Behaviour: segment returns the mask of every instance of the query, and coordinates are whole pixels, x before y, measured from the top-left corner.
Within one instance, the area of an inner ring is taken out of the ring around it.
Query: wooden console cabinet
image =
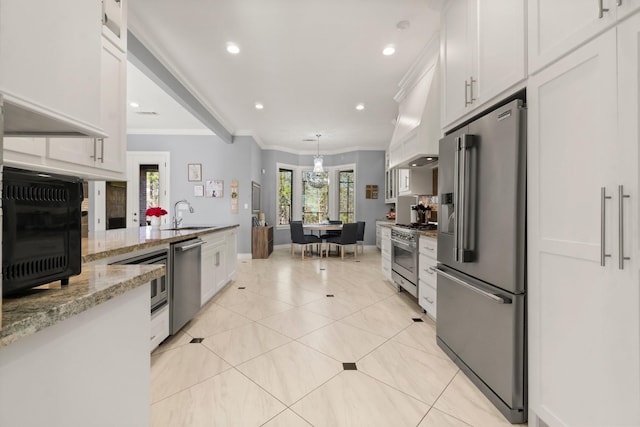
[[[258,226],[252,228],[252,259],[264,259],[269,257],[273,250],[273,226]]]

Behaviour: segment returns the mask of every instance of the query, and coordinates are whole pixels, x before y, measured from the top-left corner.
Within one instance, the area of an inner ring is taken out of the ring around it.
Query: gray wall
[[[260,182],[261,150],[251,137],[236,137],[231,145],[216,136],[137,135],[128,135],[128,151],[170,151],[170,167],[171,181],[170,185],[171,211],[175,202],[183,198],[188,200],[196,210],[193,214],[183,213],[184,223],[196,225],[225,224],[239,224],[238,239],[238,253],[251,254],[251,180]],[[224,180],[224,198],[194,197],[194,185],[204,185],[207,179]],[[231,214],[230,180],[239,180],[239,214]],[[187,178],[187,163],[202,163],[202,182],[189,182]],[[248,208],[243,208],[246,203]]]
[[[313,155],[298,155],[275,150],[262,150],[251,137],[234,137],[234,143],[228,144],[216,136],[136,135],[128,135],[128,151],[166,151],[171,153],[171,181],[170,185],[171,209],[176,201],[185,198],[192,204],[195,210],[194,214],[184,213],[184,224],[239,224],[238,243],[238,253],[251,254],[251,181],[261,183],[261,207],[269,224],[276,224],[276,182],[277,162],[302,166],[312,165]],[[365,232],[365,245],[375,245],[375,220],[384,217],[389,208],[384,202],[384,151],[355,151],[333,155],[324,155],[324,165],[329,166],[348,164],[356,164],[356,219],[367,222]],[[206,179],[224,179],[224,198],[193,197],[193,185],[203,185]],[[202,163],[203,182],[197,183],[187,181],[187,163]],[[232,214],[230,208],[230,182],[235,179],[239,181],[239,214]],[[290,230],[275,228],[274,244],[285,244],[290,242]],[[370,184],[378,185],[379,191],[378,199],[365,199],[365,186]]]
[[[388,210],[388,205],[384,204],[385,156],[384,151],[355,151],[333,155],[324,155],[324,165],[331,166],[346,164],[356,164],[356,220],[366,221],[365,234],[365,245],[375,245],[375,220],[384,217]],[[263,198],[262,208],[265,213],[266,221],[271,224],[276,224],[276,219],[277,163],[281,163],[300,166],[311,166],[313,162],[313,155],[297,155],[275,150],[263,150],[262,155],[262,167],[265,171],[262,180],[262,192]],[[291,242],[289,228],[281,229],[276,228],[274,234],[274,244],[285,244]],[[365,199],[365,185],[378,185],[379,192],[378,199]]]

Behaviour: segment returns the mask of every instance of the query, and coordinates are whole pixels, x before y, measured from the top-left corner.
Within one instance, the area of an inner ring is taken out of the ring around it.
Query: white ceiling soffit
[[[170,96],[162,90],[148,77],[128,61],[127,66],[127,134],[168,134],[191,135],[213,135],[212,131],[205,126]],[[132,107],[129,103],[137,103],[138,107]]]
[[[276,0],[190,0],[179,2],[164,0],[132,0],[129,5],[129,28],[144,45],[206,108],[233,135],[253,135],[263,148],[276,149],[302,154],[315,153],[316,145],[301,141],[321,133],[321,152],[343,152],[358,149],[385,149],[390,141],[399,107],[393,98],[398,89],[398,84],[419,56],[424,47],[439,31],[439,10],[442,0]],[[240,47],[240,54],[231,55],[225,50],[228,42],[235,42]],[[381,50],[390,44],[395,46],[396,54],[384,57]],[[400,31],[395,25],[404,20],[411,22],[409,28]],[[359,102],[366,106],[362,112],[354,108]],[[261,111],[254,108],[257,101],[265,106]]]

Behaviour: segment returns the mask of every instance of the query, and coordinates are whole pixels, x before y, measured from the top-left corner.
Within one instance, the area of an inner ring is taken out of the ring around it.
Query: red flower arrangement
[[[160,207],[151,207],[146,210],[146,216],[149,216],[160,217],[167,214],[168,212]]]

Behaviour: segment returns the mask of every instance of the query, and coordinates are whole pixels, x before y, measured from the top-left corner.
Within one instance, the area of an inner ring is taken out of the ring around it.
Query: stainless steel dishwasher
[[[179,331],[198,311],[201,305],[201,246],[205,242],[199,239],[192,239],[171,245],[171,254],[172,276],[170,298],[170,321],[171,327],[170,332],[172,335]]]

